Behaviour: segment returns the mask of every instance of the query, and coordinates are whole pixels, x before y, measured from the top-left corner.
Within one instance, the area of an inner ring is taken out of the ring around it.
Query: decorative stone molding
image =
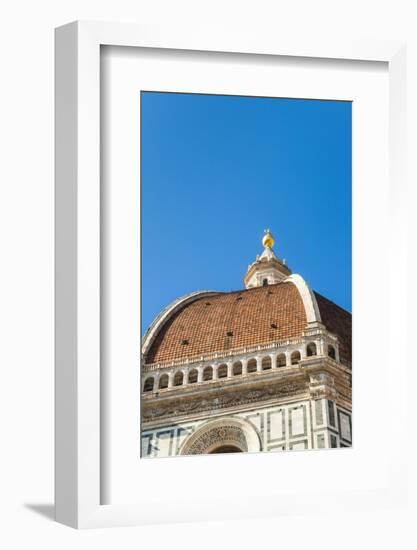
[[[144,422],[150,422],[155,421],[164,417],[176,417],[204,412],[236,407],[275,399],[279,399],[293,397],[297,395],[308,393],[308,385],[304,379],[300,380],[284,381],[284,383],[253,389],[242,389],[226,394],[216,394],[204,397],[198,396],[186,399],[169,400],[164,403],[154,400],[144,405],[142,413]]]
[[[237,448],[242,452],[256,452],[261,450],[261,440],[254,426],[246,420],[235,417],[227,417],[229,418],[209,421],[198,429],[185,440],[180,450],[180,455],[208,454],[214,451],[219,447],[231,445]]]

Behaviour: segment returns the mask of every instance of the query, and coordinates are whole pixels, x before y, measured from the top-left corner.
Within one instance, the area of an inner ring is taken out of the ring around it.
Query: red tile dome
[[[266,344],[300,336],[307,326],[306,316],[302,299],[295,285],[291,283],[279,283],[279,284],[228,293],[220,293],[198,298],[178,309],[162,326],[151,345],[146,357],[146,363],[164,363],[179,359],[189,358],[262,344]]]
[[[198,358],[202,356],[225,352],[283,341],[301,336],[307,327],[307,317],[302,297],[296,285],[291,282],[282,283],[226,293],[203,293],[195,295],[192,300],[186,301],[166,317],[157,329],[145,354],[146,364],[158,363],[163,364],[178,360]],[[315,293],[323,323],[329,331],[337,335],[340,342],[340,354],[342,362],[350,364],[351,314],[320,295]]]

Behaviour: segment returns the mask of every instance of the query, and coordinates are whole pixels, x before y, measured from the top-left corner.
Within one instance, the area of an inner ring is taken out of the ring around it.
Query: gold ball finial
[[[272,234],[269,228],[264,230],[265,235],[264,236],[262,242],[264,247],[271,249],[272,249],[275,243],[275,239]]]

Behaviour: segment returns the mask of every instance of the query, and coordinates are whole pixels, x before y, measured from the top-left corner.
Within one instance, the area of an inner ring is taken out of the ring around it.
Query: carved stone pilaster
[[[334,377],[325,371],[317,371],[309,374],[310,384],[309,383],[310,394],[312,399],[319,399],[324,398],[334,400],[337,398],[337,390],[336,390]]]

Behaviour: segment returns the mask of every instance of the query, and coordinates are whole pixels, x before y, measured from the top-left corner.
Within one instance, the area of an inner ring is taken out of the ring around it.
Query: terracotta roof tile
[[[146,357],[146,363],[161,363],[218,352],[261,344],[265,344],[299,336],[306,327],[306,317],[302,300],[296,286],[291,283],[279,283],[279,284],[228,293],[221,293],[208,297],[203,297],[185,306],[173,315],[163,326],[156,337]],[[270,324],[275,324],[278,328],[273,328]]]

